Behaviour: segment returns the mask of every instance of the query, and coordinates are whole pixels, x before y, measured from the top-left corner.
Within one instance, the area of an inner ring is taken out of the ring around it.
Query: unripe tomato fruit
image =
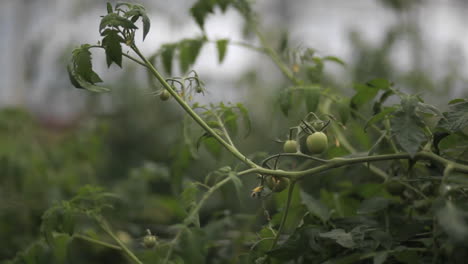
[[[157,240],[156,236],[152,235],[146,235],[143,239],[143,243],[144,247],[149,249],[154,247],[156,244]]]
[[[387,190],[390,194],[395,195],[401,195],[404,191],[405,190],[405,186],[400,183],[396,181],[390,181],[385,184],[386,191]]]
[[[267,176],[266,179],[266,184],[270,190],[271,189],[274,192],[280,192],[287,188],[289,184],[289,179],[281,177]]]
[[[310,152],[314,154],[318,154],[323,152],[324,151],[325,151],[328,146],[328,139],[326,135],[322,132],[315,132],[307,137],[306,142],[307,147]]]
[[[283,150],[286,153],[296,153],[297,151],[297,142],[294,140],[288,140],[284,143]]]
[[[165,101],[169,99],[171,95],[170,94],[167,90],[164,90],[160,95],[160,99],[163,101]]]

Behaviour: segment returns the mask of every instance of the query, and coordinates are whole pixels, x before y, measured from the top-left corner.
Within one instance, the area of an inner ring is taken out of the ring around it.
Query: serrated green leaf
[[[190,66],[194,64],[204,43],[203,39],[188,39],[179,43],[178,47],[179,51],[179,56],[180,68],[182,72],[186,73],[188,70]]]
[[[222,63],[225,57],[227,49],[227,45],[229,41],[228,39],[219,39],[221,40],[217,40],[216,44],[218,53],[218,59],[219,63]]]
[[[218,5],[223,13],[227,10],[227,8],[232,1],[230,0],[218,0],[216,1]]]
[[[305,94],[304,99],[305,100],[306,108],[307,112],[315,112],[318,106],[320,99],[320,93],[318,90],[314,89],[306,89],[304,90]]]
[[[142,14],[143,31],[143,40],[144,40],[149,32],[150,28],[151,25],[150,20],[146,14],[144,14],[143,16]]]
[[[93,74],[91,58],[91,52],[89,51],[90,45],[84,44],[79,47],[72,52],[73,56],[72,58],[73,64],[74,65],[73,69],[76,73],[78,75],[84,80],[92,83],[92,76]]]
[[[246,133],[244,137],[246,137],[250,134],[251,130],[251,123],[249,115],[247,108],[246,108],[240,103],[239,102],[236,106],[240,111],[241,112],[244,123],[245,129],[246,129]]]
[[[202,30],[204,28],[204,24],[206,16],[211,13],[213,13],[214,1],[210,0],[198,0],[190,9],[190,13]]]
[[[109,68],[113,62],[115,63],[120,67],[122,67],[122,50],[121,43],[125,41],[124,40],[120,35],[119,37],[119,32],[116,30],[107,30],[104,32],[105,36],[102,41],[102,45],[105,49],[106,57],[106,61]]]
[[[282,112],[285,116],[288,116],[288,113],[292,105],[292,93],[290,89],[286,88],[287,89],[282,89],[279,94],[279,105]]]
[[[331,215],[329,208],[328,208],[321,202],[310,195],[302,191],[301,190],[300,194],[302,202],[307,208],[310,213],[315,216],[319,218],[322,222],[326,222],[330,219]]]
[[[107,5],[107,10],[108,14],[113,13],[113,11],[112,6],[110,2],[107,2],[106,7]]]
[[[345,230],[341,229],[335,229],[329,232],[321,233],[318,235],[323,238],[328,238],[334,240],[335,240],[335,242],[343,247],[348,248],[353,248],[357,245],[356,244],[353,240],[351,233],[347,233]]]
[[[360,107],[366,103],[372,100],[377,94],[379,90],[379,86],[372,86],[360,84],[355,84],[354,88],[357,92],[351,99],[351,107],[356,109]]]
[[[450,105],[449,110],[443,114],[443,118],[439,121],[437,126],[445,129],[451,132],[455,132],[463,130],[468,124],[468,102],[461,102]]]
[[[357,211],[357,214],[373,214],[378,212],[387,208],[391,201],[383,197],[372,197],[372,198],[364,200]]]
[[[380,90],[385,90],[389,89],[392,85],[393,84],[389,81],[385,79],[377,78],[378,79],[374,79],[366,83],[367,87],[368,86],[374,87]]]
[[[110,13],[102,18],[101,22],[100,23],[99,30],[101,33],[103,29],[107,27],[121,27],[125,29],[135,29],[139,28],[135,26],[134,23],[126,18],[120,16],[116,13]]]
[[[223,113],[223,119],[224,123],[228,129],[231,134],[236,135],[237,131],[237,113],[232,110],[232,108],[226,108],[224,112]]]
[[[79,88],[83,88],[79,83],[75,77],[75,74],[74,74],[72,69],[73,65],[72,67],[69,63],[69,65],[67,65],[67,70],[70,81],[74,87]]]
[[[344,61],[337,57],[333,56],[326,56],[322,59],[325,61],[330,61],[334,62],[343,66],[346,66],[346,63]]]
[[[437,116],[442,116],[442,114],[436,107],[429,104],[424,103],[420,102],[418,102],[417,109],[422,112],[425,113]]]
[[[458,103],[462,102],[466,102],[466,99],[458,98],[456,99],[452,99],[454,100],[449,101],[448,105],[449,103],[449,105]]]
[[[390,114],[396,111],[398,109],[395,107],[386,107],[379,113],[375,115],[370,119],[367,121],[364,127],[364,131],[365,130],[370,126],[379,121],[383,119]]]
[[[71,65],[68,65],[67,68],[68,73],[71,81],[73,85],[77,88],[81,88],[94,92],[98,92],[98,93],[111,91],[109,90],[111,89],[104,87],[95,85],[92,83],[86,81],[80,76],[73,70]],[[98,74],[92,73],[94,74],[92,79],[96,81],[96,80],[99,81],[100,80],[99,76],[96,75]]]
[[[407,152],[411,155],[414,155],[419,149],[421,145],[426,139],[426,137],[422,129],[423,125],[421,119],[413,112],[409,111],[400,111],[402,110],[396,112],[391,120],[391,128],[394,135],[399,145]]]
[[[166,71],[170,76],[172,72],[172,65],[173,57],[175,49],[177,46],[174,44],[165,44],[167,45],[163,45],[161,49],[163,50],[161,52],[162,62],[165,72]]]
[[[143,41],[144,41],[150,29],[151,24],[145,8],[144,7],[144,6],[138,4],[134,4],[129,7],[131,9],[124,13],[126,18],[130,18],[131,16],[131,20],[134,24],[140,17],[142,18],[143,30]]]
[[[203,141],[203,142],[206,148],[211,155],[216,159],[220,159],[221,157],[222,146],[220,144],[215,138],[211,137],[207,138]]]

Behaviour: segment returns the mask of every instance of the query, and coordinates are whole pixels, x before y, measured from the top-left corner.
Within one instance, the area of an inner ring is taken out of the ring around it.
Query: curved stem
[[[264,159],[261,163],[262,167],[264,167],[266,163],[270,160],[278,157],[283,156],[288,157],[286,156],[295,157],[299,157],[323,163],[327,163],[329,161],[327,160],[326,160],[312,156],[307,155],[302,153],[280,153],[268,157]]]
[[[122,250],[122,248],[116,245],[111,244],[106,242],[101,241],[87,236],[79,234],[75,234],[71,237],[75,238],[90,242],[94,244],[109,248],[117,250]]]
[[[431,160],[446,166],[452,164],[454,172],[455,171],[468,174],[468,166],[451,161],[430,152],[426,152],[422,151],[417,153],[413,156],[407,153],[382,154],[382,155],[367,156],[351,158],[334,158],[328,161],[324,164],[310,169],[298,171],[288,171],[268,169],[260,167],[249,169],[249,173],[256,173],[281,177],[293,178],[298,180],[309,175],[315,175],[332,169],[356,164],[380,161],[397,160],[403,159],[414,160]]]
[[[95,217],[95,219],[99,226],[118,244],[123,251],[134,263],[139,264],[143,264],[124,243],[114,234],[108,224],[103,218],[99,217]]]
[[[232,146],[211,128],[184,100],[176,93],[166,81],[163,77],[145,57],[141,53],[137,47],[133,44],[132,48],[139,57],[143,60],[145,64],[152,73],[164,87],[173,97],[177,102],[187,113],[197,123],[207,132],[216,139],[217,139],[219,143],[241,161],[253,168],[257,167],[259,166],[246,157],[241,153],[234,147]]]
[[[288,190],[288,194],[285,209],[279,228],[276,234],[273,242],[270,248],[270,250],[274,249],[284,228],[285,223],[286,221],[290,206],[293,192],[296,181],[292,180],[290,184]]]
[[[214,113],[215,116],[228,142],[231,146],[235,147],[233,142],[223,122],[217,113]]]

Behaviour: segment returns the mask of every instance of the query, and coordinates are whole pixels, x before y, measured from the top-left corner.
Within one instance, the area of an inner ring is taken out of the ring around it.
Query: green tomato
[[[315,132],[307,137],[306,142],[307,147],[310,152],[314,154],[319,154],[326,150],[328,146],[328,139],[326,135],[322,132]]]
[[[289,179],[282,177],[267,176],[266,179],[266,184],[270,190],[271,189],[274,192],[280,192],[284,190],[288,187],[289,183]]]
[[[288,140],[284,143],[283,150],[286,153],[296,153],[297,151],[297,142],[294,140]]]
[[[386,190],[391,194],[396,196],[400,195],[404,192],[405,188],[405,186],[400,183],[396,181],[390,181],[385,184],[385,186]]]
[[[154,247],[156,244],[157,240],[156,236],[152,235],[146,235],[143,239],[143,243],[144,247],[149,249]]]
[[[162,101],[166,101],[170,98],[171,94],[166,90],[165,90],[160,94],[160,98]]]

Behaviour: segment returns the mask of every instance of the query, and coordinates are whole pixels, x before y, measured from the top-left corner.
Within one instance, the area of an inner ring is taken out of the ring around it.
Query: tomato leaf
[[[205,39],[200,38],[198,39],[187,39],[180,42],[178,46],[179,52],[179,56],[180,68],[183,73],[187,72],[190,66],[194,64],[202,46],[203,46],[204,40]]]
[[[353,87],[357,92],[351,99],[351,107],[355,109],[357,109],[366,103],[372,100],[377,94],[379,90],[379,86],[372,86],[361,84],[357,84]]]
[[[119,37],[119,32],[116,30],[112,30],[108,29],[110,30],[105,30],[103,33],[105,36],[102,41],[102,45],[105,49],[106,57],[106,61],[109,68],[113,62],[116,64],[120,67],[122,67],[122,50],[121,43],[125,41],[124,40],[120,35]]]
[[[227,45],[229,41],[228,39],[219,39],[221,40],[217,40],[216,44],[218,52],[218,59],[219,63],[222,63],[225,57],[227,48]]]
[[[370,119],[367,121],[364,127],[364,131],[365,130],[370,126],[377,122],[382,120],[383,119],[387,116],[396,111],[398,109],[395,107],[387,107],[379,113],[375,115]]]
[[[444,113],[442,119],[440,119],[437,125],[438,127],[443,128],[451,132],[455,132],[460,131],[465,128],[468,124],[468,102],[461,102],[450,105],[449,111]]]
[[[413,97],[409,97],[402,100],[402,110],[397,111],[393,116],[391,120],[391,125],[392,131],[395,136],[397,141],[402,148],[411,155],[413,155],[417,152],[421,145],[426,139],[425,135],[422,128],[424,124],[422,122],[420,117],[416,115],[415,109],[417,104],[417,100]]]
[[[162,63],[165,71],[170,75],[171,75],[172,71],[172,65],[173,57],[176,46],[175,44],[167,44],[162,46],[161,51]]]
[[[300,195],[303,204],[307,207],[308,211],[313,215],[319,218],[322,222],[326,222],[330,219],[331,215],[331,212],[328,207],[321,202],[310,195],[302,191],[301,190]]]
[[[135,26],[134,23],[126,18],[120,16],[116,13],[110,13],[103,17],[100,23],[99,30],[101,33],[104,28],[108,27],[112,27],[116,28],[117,27],[121,27],[125,29],[135,29],[139,28]]]
[[[203,29],[204,27],[204,23],[207,15],[214,12],[213,11],[213,10],[215,2],[211,0],[198,0],[190,9],[190,13],[193,17],[199,26],[199,27]]]

